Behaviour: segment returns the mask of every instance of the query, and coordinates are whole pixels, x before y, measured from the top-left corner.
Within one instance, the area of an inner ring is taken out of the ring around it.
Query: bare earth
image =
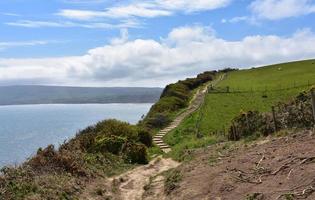
[[[167,159],[159,157],[151,161],[149,164],[137,167],[123,174],[114,177],[109,179],[107,178],[100,178],[89,184],[79,199],[90,200],[102,200],[106,199],[125,200],[134,200],[143,199],[144,189],[146,185],[149,185],[149,183],[158,184],[153,194],[147,199],[152,199],[151,197],[155,197],[153,199],[161,199],[156,196],[163,195],[164,188],[163,187],[163,183],[164,177],[159,174],[173,168],[179,167],[179,163],[171,159]],[[103,194],[96,194],[100,192]]]
[[[144,187],[149,184],[150,180],[150,178],[154,178],[161,173],[173,168],[177,167],[179,164],[171,159],[166,159],[159,157],[152,161],[147,165],[138,167],[133,170],[114,178],[117,180],[117,178],[121,182],[118,186],[118,190],[120,195],[120,198],[124,200],[140,200],[145,192]],[[159,177],[163,179],[165,177]]]
[[[179,168],[183,176],[178,188],[173,191],[166,199],[194,200],[207,200],[237,200],[246,199],[250,200],[291,199],[315,199],[315,136],[310,130],[302,133],[296,134],[288,137],[269,139],[257,142],[252,145],[241,145],[232,147],[226,144],[219,144],[196,152],[194,160],[186,164],[182,164]]]

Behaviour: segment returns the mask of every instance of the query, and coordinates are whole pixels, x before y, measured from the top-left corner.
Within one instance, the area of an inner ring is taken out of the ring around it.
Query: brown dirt
[[[145,192],[146,186],[150,184],[154,184],[156,190],[150,195],[152,197],[147,197],[147,199],[159,199],[161,198],[156,198],[159,194],[163,194],[163,181],[164,177],[159,174],[173,168],[179,167],[179,163],[170,159],[166,159],[161,157],[157,157],[148,164],[137,167],[125,173],[115,177],[111,178],[99,178],[88,184],[85,190],[78,199],[91,200],[105,200],[109,199],[114,200],[136,200],[145,198],[143,196]]]
[[[118,193],[120,194],[120,198],[124,200],[135,200],[142,199],[142,197],[145,191],[145,186],[149,184],[150,183],[150,179],[154,178],[161,173],[170,169],[177,167],[179,164],[171,159],[167,159],[159,157],[150,162],[148,165],[138,167],[133,170],[129,171],[126,173],[114,178],[112,181],[114,182],[116,180],[120,180],[120,183],[117,188],[118,188]]]
[[[280,199],[315,199],[315,135],[308,131],[282,138],[271,138],[259,141],[249,145],[240,144],[224,143],[209,147],[195,152],[193,160],[178,167],[182,174],[182,179],[177,189],[173,190],[166,199],[195,200],[207,199],[222,200],[255,199],[259,200]]]

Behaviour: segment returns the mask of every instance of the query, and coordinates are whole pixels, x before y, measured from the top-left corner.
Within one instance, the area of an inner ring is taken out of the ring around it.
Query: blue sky
[[[23,84],[70,85],[97,86],[163,86],[168,83],[187,76],[191,76],[202,71],[232,66],[243,68],[293,60],[315,58],[315,1],[311,0],[200,0],[196,1],[182,0],[156,0],[146,1],[132,0],[128,1],[96,0],[1,0],[0,5],[0,85]]]

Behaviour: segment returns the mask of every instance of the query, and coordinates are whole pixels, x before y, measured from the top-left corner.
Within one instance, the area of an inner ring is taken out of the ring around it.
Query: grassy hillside
[[[246,70],[235,71],[228,74],[228,78],[219,85],[220,87],[229,86],[233,89],[248,90],[265,90],[266,87],[267,90],[284,88],[291,87],[297,86],[302,85],[306,85],[309,83],[315,83],[315,60],[309,60],[305,61],[301,61],[274,65],[257,68]]]
[[[232,71],[227,74],[226,79],[221,82],[207,95],[203,106],[196,112],[184,120],[184,122],[176,129],[166,136],[165,140],[168,144],[172,145],[174,150],[172,153],[175,158],[182,159],[180,155],[185,155],[184,150],[196,147],[205,146],[222,139],[223,140],[232,119],[243,111],[255,110],[263,112],[271,111],[271,106],[281,101],[287,101],[294,97],[302,91],[308,88],[315,83],[315,60],[309,60],[296,62],[280,64],[247,70]],[[230,92],[226,94],[226,87],[229,87]]]

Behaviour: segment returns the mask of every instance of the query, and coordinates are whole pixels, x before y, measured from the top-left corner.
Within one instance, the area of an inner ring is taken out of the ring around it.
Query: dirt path
[[[149,184],[151,180],[150,179],[158,175],[163,172],[176,167],[179,166],[179,163],[170,159],[166,159],[159,157],[153,160],[147,165],[138,167],[126,173],[116,177],[111,181],[113,182],[118,180],[119,184],[117,188],[118,190],[119,199],[128,200],[138,200],[143,199],[142,197],[145,191],[145,186]]]
[[[115,177],[110,181],[117,183],[118,181],[117,187],[119,198],[125,200],[132,200],[145,199],[149,200],[158,199],[162,200],[164,197],[164,176],[158,175],[163,172],[168,170],[179,166],[179,163],[171,159],[167,159],[159,157],[152,161],[147,165],[138,167],[126,173],[119,176]],[[164,143],[162,138],[170,131],[178,126],[184,118],[199,108],[202,103],[207,92],[207,89],[210,83],[198,90],[191,103],[187,110],[182,113],[166,128],[162,130],[154,137],[154,141],[164,152],[168,152],[171,150],[169,146]],[[144,196],[145,190],[145,186],[150,185],[150,194]],[[224,74],[220,78],[212,82],[210,82],[214,85],[216,84],[224,78]]]
[[[197,110],[202,104],[207,93],[209,85],[212,84],[212,87],[216,85],[225,78],[226,74],[222,74],[219,78],[215,80],[210,82],[198,90],[192,99],[190,104],[188,108],[178,116],[176,118],[170,125],[163,129],[157,134],[154,136],[153,141],[156,145],[162,149],[165,153],[168,153],[172,149],[163,141],[163,137],[169,132],[174,129],[189,115]]]
[[[161,157],[157,157],[148,164],[143,166],[136,167],[136,168],[118,176],[108,179],[100,179],[90,184],[80,199],[87,199],[91,200],[100,199],[107,199],[103,196],[95,196],[95,190],[100,192],[102,188],[111,188],[111,191],[105,191],[106,195],[110,196],[110,199],[133,200],[138,200],[142,199],[149,200],[155,200],[157,199],[162,200],[165,198],[164,191],[164,177],[161,173],[179,166],[179,163],[169,158],[167,159]],[[198,109],[202,103],[207,92],[207,89],[210,84],[215,85],[225,77],[222,74],[217,80],[213,81],[199,89],[194,96],[189,107],[182,113],[166,128],[162,130],[154,137],[154,142],[165,152],[171,151],[170,147],[163,142],[163,136],[173,129],[177,127],[185,117]],[[146,186],[150,186],[150,193],[144,191]],[[91,198],[91,193],[94,189],[94,196]]]

